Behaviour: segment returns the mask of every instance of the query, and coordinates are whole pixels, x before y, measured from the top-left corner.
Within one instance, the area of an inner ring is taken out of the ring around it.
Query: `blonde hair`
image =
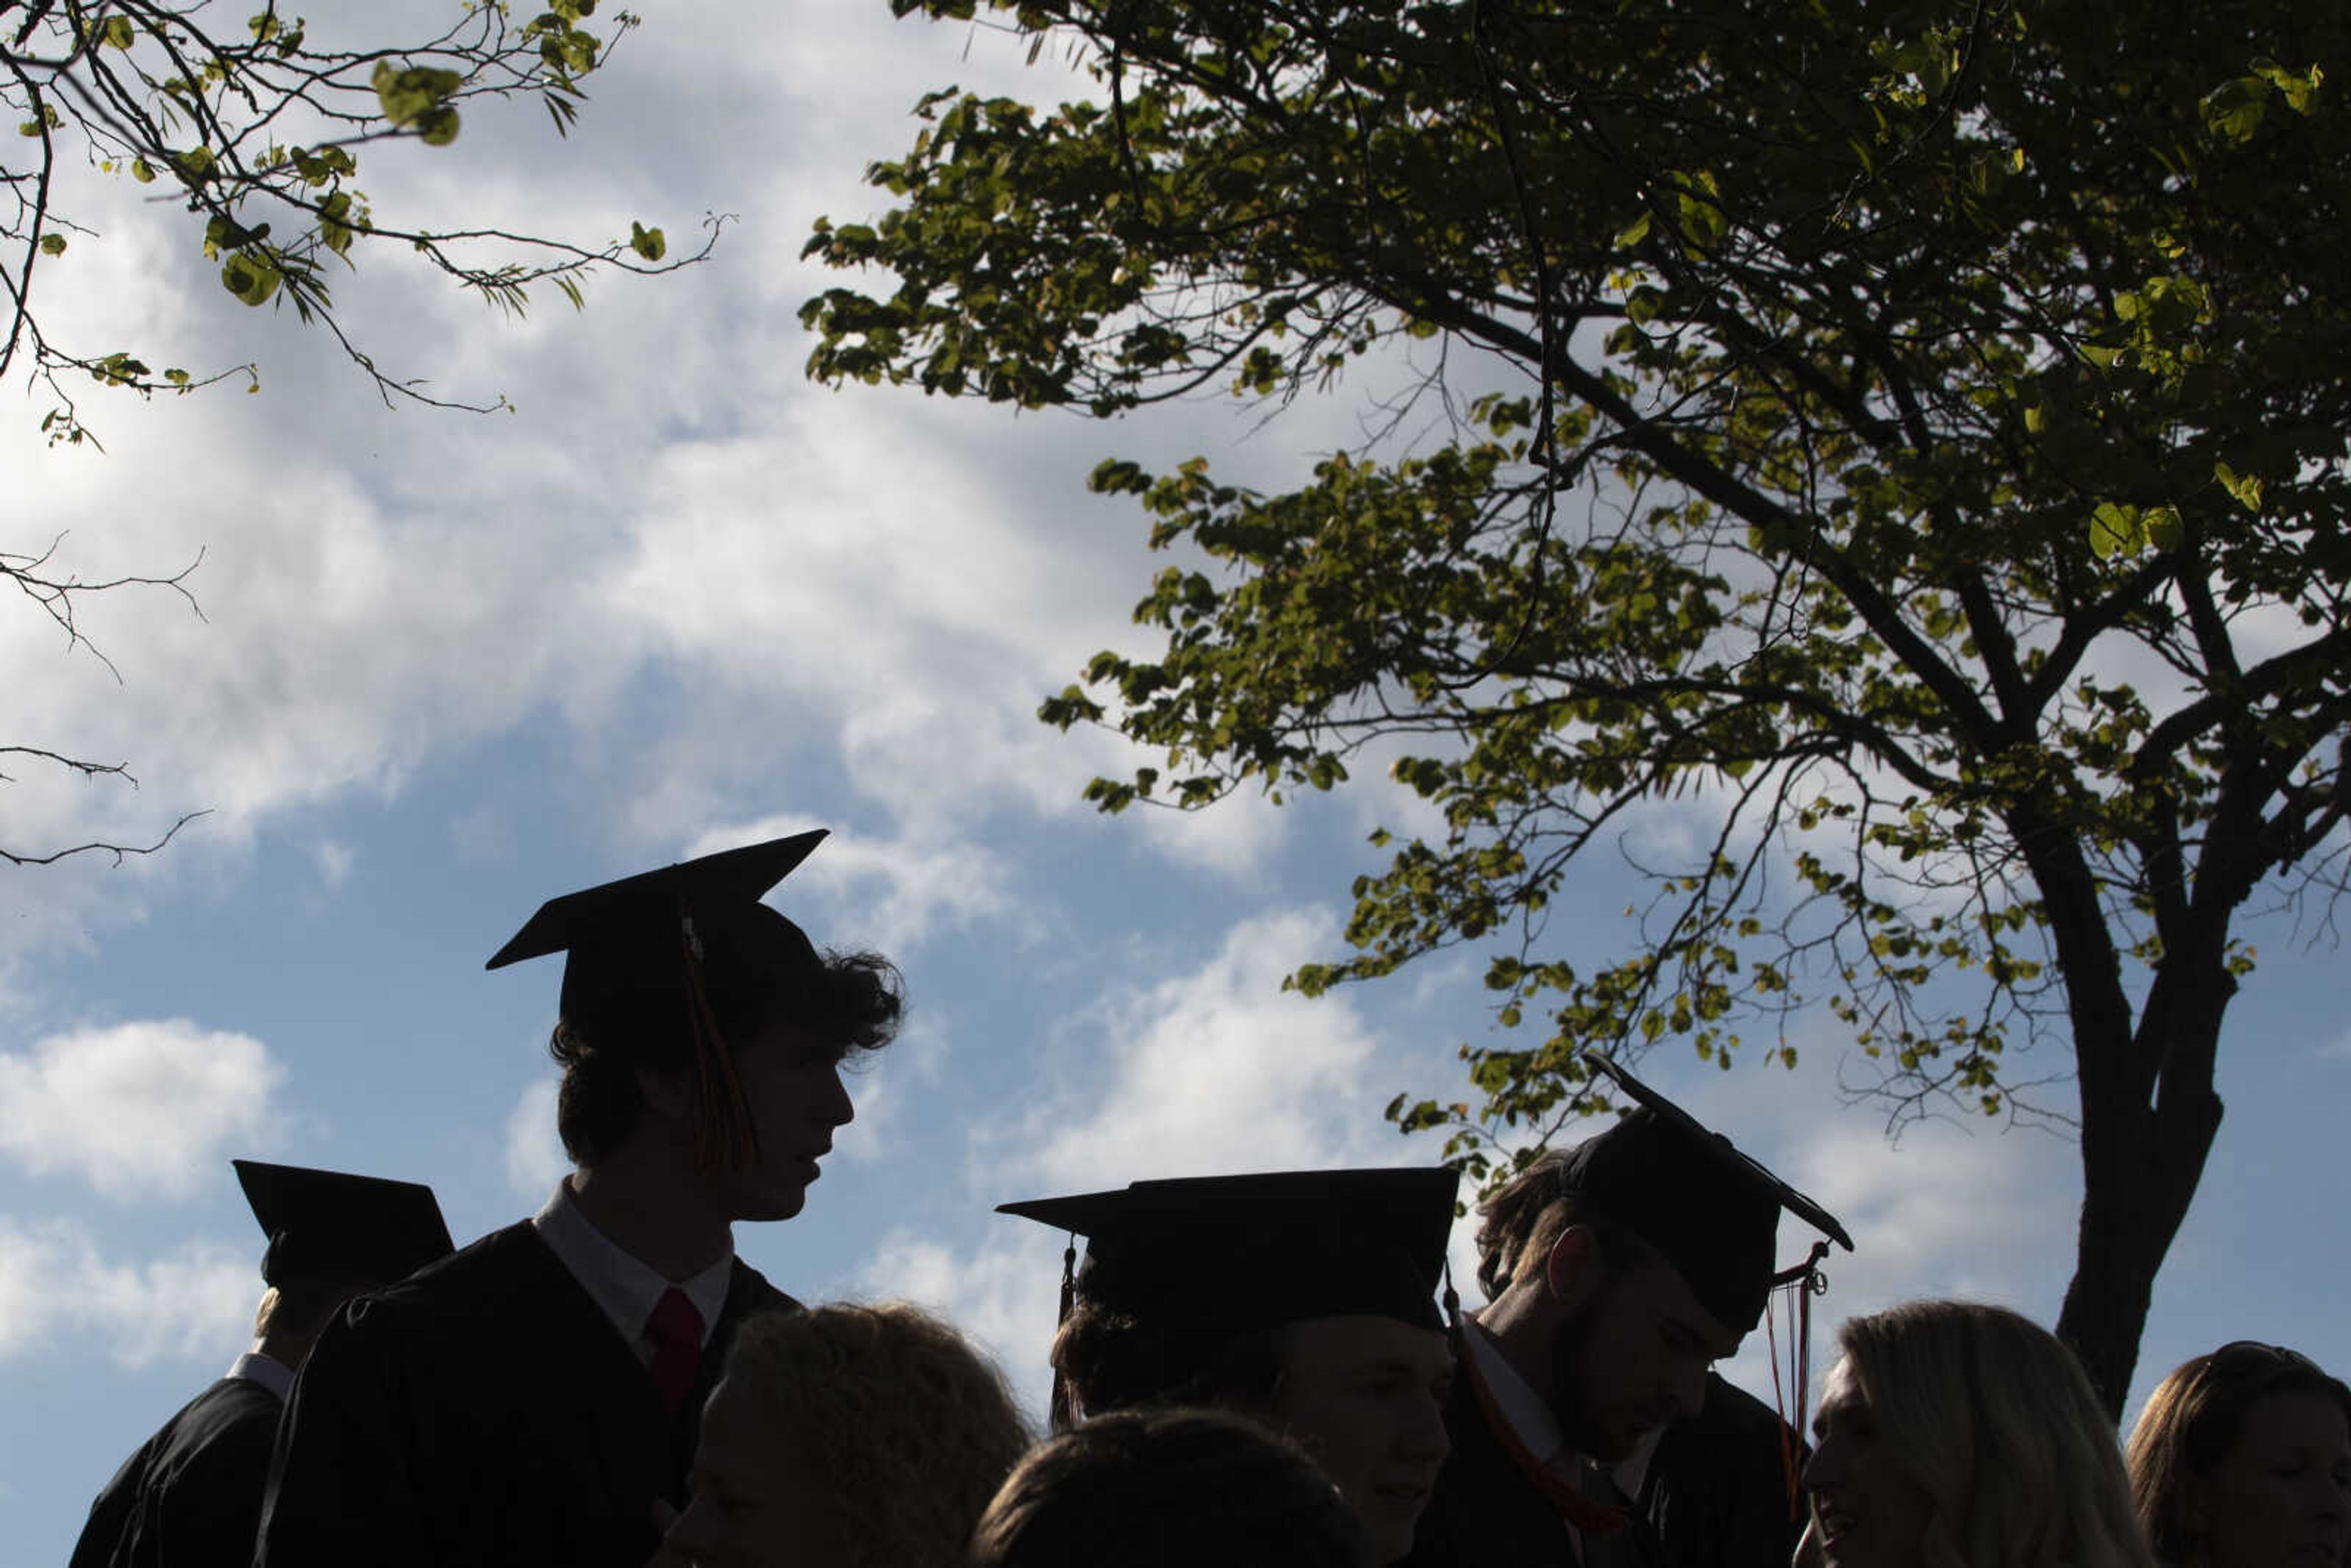
[[[2150,1395],[2128,1441],[2126,1459],[2136,1510],[2158,1558],[2175,1565],[2197,1561],[2202,1553],[2189,1522],[2188,1495],[2190,1483],[2210,1474],[2237,1444],[2253,1407],[2271,1396],[2303,1394],[2332,1402],[2351,1423],[2351,1390],[2307,1358],[2285,1347],[2250,1342],[2235,1342],[2179,1365]]]
[[[950,1325],[904,1301],[874,1305],[835,1303],[799,1312],[761,1314],[742,1325],[726,1370],[768,1423],[789,1435],[814,1491],[839,1511],[854,1552],[839,1568],[925,1568],[956,1560],[994,1491],[1029,1445],[1029,1435],[1000,1373]]]
[[[2134,1511],[2113,1423],[2073,1354],[2051,1334],[2012,1311],[1969,1302],[1930,1299],[1847,1321],[1838,1335],[1849,1369],[1895,1460],[1928,1493],[1932,1505],[1921,1544],[1920,1568],[2153,1568]]]

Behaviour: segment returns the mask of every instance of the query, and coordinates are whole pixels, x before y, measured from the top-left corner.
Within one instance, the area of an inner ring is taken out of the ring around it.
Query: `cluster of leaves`
[[[1050,111],[948,91],[925,99],[914,147],[870,174],[893,204],[875,223],[820,226],[808,249],[836,267],[888,269],[893,288],[834,287],[809,303],[813,374],[1106,415],[1206,387],[1275,400],[1409,366],[1426,419],[1384,402],[1384,428],[1438,434],[1326,458],[1289,494],[1105,463],[1094,486],[1138,497],[1171,564],[1135,613],[1165,643],[1148,657],[1106,652],[1042,713],[1051,724],[1110,723],[1166,760],[1090,788],[1102,808],[1333,788],[1369,753],[1445,821],[1355,883],[1351,955],[1293,977],[1310,992],[1461,943],[1484,949],[1502,1024],[1541,1007],[1548,1040],[1463,1048],[1479,1103],[1401,1096],[1390,1113],[1475,1169],[1599,1103],[1576,1053],[1678,1038],[1728,1065],[1753,1019],[1792,1061],[1792,1018],[1825,1007],[1882,1066],[1898,1118],[1944,1099],[2000,1114],[2033,1104],[2012,1048],[2052,1034],[2071,1049],[2091,1204],[2141,1203],[2126,1223],[2085,1222],[2083,1323],[2114,1320],[2094,1374],[2119,1402],[2150,1281],[2219,1123],[2210,1074],[2222,1008],[2249,961],[2231,918],[2283,872],[2340,885],[2351,577],[2351,135],[2335,90],[2351,30],[2337,5],[2241,0],[2154,18],[2069,0],[1837,0],[1630,8],[1604,0],[1454,5],[1036,0],[988,8],[1000,24],[1076,49],[1096,90]],[[1599,960],[1547,918],[1567,880],[1662,810],[1700,825],[1696,854],[1637,865],[1656,888],[1631,956]]]
[[[201,244],[227,293],[247,306],[291,305],[304,322],[322,324],[386,396],[440,403],[413,381],[395,379],[345,335],[334,313],[328,263],[351,264],[361,241],[395,241],[501,309],[520,313],[534,285],[549,281],[578,307],[582,277],[605,265],[648,272],[692,263],[702,252],[670,263],[662,230],[634,225],[630,239],[590,246],[496,229],[432,227],[385,222],[358,183],[360,152],[369,143],[404,138],[442,148],[458,138],[465,104],[484,98],[537,96],[561,131],[577,117],[584,78],[603,62],[608,43],[588,26],[597,0],[551,0],[546,12],[518,23],[503,5],[464,5],[447,28],[412,43],[350,48],[331,46],[269,4],[234,36],[215,29],[201,6],[167,0],[0,0],[0,102],[16,124],[18,152],[0,159],[7,206],[0,218],[8,330],[0,343],[0,378],[21,363],[56,399],[42,425],[55,444],[90,440],[63,372],[85,373],[104,386],[184,392],[233,375],[257,388],[254,367],[206,373],[153,368],[136,351],[59,343],[44,331],[36,305],[37,271],[93,232],[72,216],[74,183],[92,174],[157,186],[201,222]],[[614,37],[636,25],[625,11],[612,20]]]

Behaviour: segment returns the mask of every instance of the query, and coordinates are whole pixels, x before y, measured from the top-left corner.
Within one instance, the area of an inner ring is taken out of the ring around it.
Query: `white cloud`
[[[884,1158],[898,1152],[894,1133],[921,1092],[938,1085],[952,1051],[952,1031],[946,1020],[914,1004],[898,1037],[878,1057],[869,1058],[847,1082],[854,1107],[854,1118],[834,1134],[834,1156],[845,1162],[865,1162]]]
[[[506,1126],[505,1168],[510,1188],[517,1197],[535,1203],[543,1201],[555,1184],[569,1172],[572,1165],[563,1149],[558,1129],[557,1103],[559,1077],[551,1076],[535,1081],[525,1088],[508,1116]]]
[[[836,913],[818,937],[828,946],[871,946],[897,958],[921,945],[938,926],[958,927],[1008,913],[1011,870],[998,854],[975,842],[897,837],[884,841],[836,828],[792,876],[784,903],[813,893],[825,894]],[[709,829],[684,851],[687,859],[825,826],[810,817],[771,816],[754,821]]]
[[[858,1278],[858,1289],[872,1299],[905,1299],[953,1322],[1005,1371],[1036,1426],[1042,1427],[1050,1382],[1047,1359],[1056,1322],[1061,1241],[1033,1226],[1016,1226],[1007,1219],[980,1246],[965,1252],[901,1228],[884,1236]]]
[[[329,892],[340,889],[348,879],[356,864],[357,853],[350,845],[332,840],[321,840],[313,847],[313,858],[321,883]]]
[[[62,1168],[80,1175],[109,1197],[184,1197],[214,1168],[225,1145],[258,1140],[274,1121],[273,1097],[287,1075],[261,1041],[245,1034],[204,1030],[186,1019],[142,1020],[48,1036],[26,1052],[0,1054],[0,1147],[37,1175]]]
[[[253,1258],[219,1242],[195,1239],[145,1263],[108,1262],[82,1227],[57,1220],[28,1226],[0,1214],[0,1359],[44,1349],[59,1337],[96,1340],[117,1364],[134,1369],[168,1357],[225,1363],[250,1334],[250,1321],[261,1291]]]
[[[1122,1186],[1135,1179],[1426,1160],[1428,1149],[1382,1135],[1383,1045],[1350,995],[1310,999],[1280,989],[1284,974],[1339,942],[1337,922],[1324,911],[1281,910],[1241,921],[1198,968],[1148,986],[1113,980],[1096,1008],[1040,1061],[1045,1081],[1077,1086],[1047,1096],[1045,1110],[1018,1128],[971,1133],[968,1190],[1013,1198]],[[947,1316],[997,1356],[1032,1412],[1045,1408],[1063,1239],[1034,1225],[990,1218],[968,1247],[907,1227],[886,1235],[855,1281],[866,1294],[907,1298]]]
[[[1405,1151],[1391,1139],[1374,1155],[1372,1140],[1382,1125],[1376,1040],[1351,995],[1332,994],[1312,999],[1281,990],[1281,981],[1297,965],[1331,953],[1340,943],[1337,923],[1325,912],[1288,910],[1248,919],[1234,926],[1217,954],[1200,970],[1144,988],[1113,992],[1096,1021],[1106,1040],[1109,1078],[1059,1105],[1004,1159],[1008,1173],[1060,1192],[1160,1176],[1393,1162]]]

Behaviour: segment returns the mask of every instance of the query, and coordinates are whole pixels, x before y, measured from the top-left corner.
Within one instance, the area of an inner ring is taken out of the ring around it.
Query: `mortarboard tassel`
[[[747,1166],[758,1157],[758,1132],[749,1116],[731,1055],[718,1028],[703,983],[700,944],[690,915],[680,907],[681,940],[686,977],[689,1032],[695,1041],[695,1074],[693,1158],[696,1173],[706,1176]]]
[[[1818,1266],[1828,1251],[1828,1243],[1815,1240],[1804,1262],[1773,1276],[1773,1291],[1791,1287],[1788,1307],[1791,1331],[1789,1351],[1795,1408],[1793,1420],[1790,1421],[1782,1391],[1776,1318],[1769,1309],[1765,1315],[1774,1386],[1775,1410],[1781,1416],[1780,1443],[1792,1523],[1802,1517],[1802,1492],[1798,1456],[1807,1415],[1809,1393],[1809,1354],[1812,1298],[1825,1291],[1828,1281]]]
[[[1050,1398],[1050,1425],[1055,1432],[1067,1430],[1078,1425],[1077,1414],[1069,1407],[1065,1376],[1057,1357]],[[1066,1324],[1073,1306],[1076,1256],[1076,1235],[1073,1231],[1065,1249],[1058,1306],[1057,1327]]]

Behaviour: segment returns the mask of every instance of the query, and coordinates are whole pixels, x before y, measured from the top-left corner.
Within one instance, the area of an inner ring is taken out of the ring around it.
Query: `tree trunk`
[[[2216,940],[2166,962],[2149,993],[2134,1040],[2108,1042],[2076,1058],[2125,1062],[2125,1071],[2082,1073],[2082,1148],[2085,1190],[2077,1244],[2077,1263],[2057,1322],[2056,1334],[2076,1353],[2102,1400],[2119,1423],[2134,1373],[2155,1279],[2196,1192],[2223,1112],[2211,1082],[2222,1014],[2235,988]]]
[[[2166,1163],[2158,1157],[2129,1162],[2143,1176],[2105,1174],[2085,1157],[2085,1187],[2077,1243],[2077,1260],[2056,1326],[2057,1336],[2074,1352],[2108,1411],[2119,1423],[2135,1369],[2157,1272],[2185,1215],[2193,1189],[2192,1174],[2184,1189],[2157,1167]],[[2193,1166],[2200,1173],[2201,1152]]]

